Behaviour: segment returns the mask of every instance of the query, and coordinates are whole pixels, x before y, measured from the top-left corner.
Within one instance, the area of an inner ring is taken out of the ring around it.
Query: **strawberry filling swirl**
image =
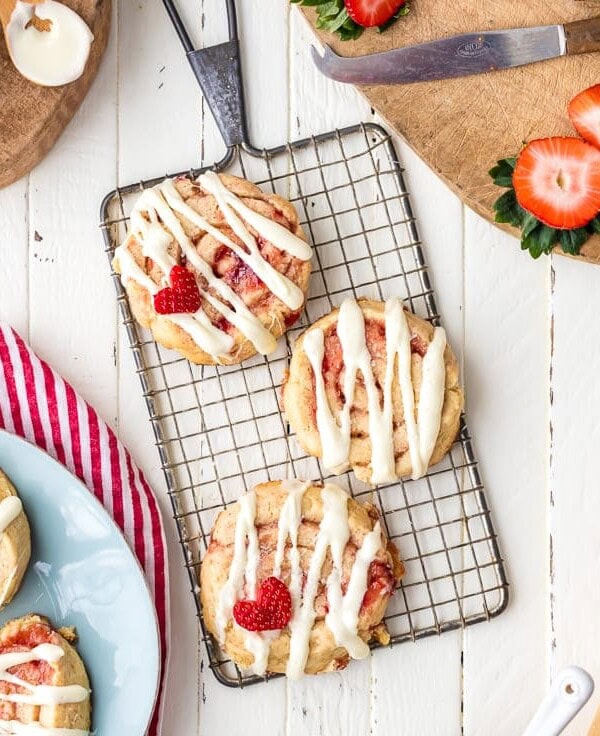
[[[322,373],[331,408],[341,411],[347,399],[344,394],[343,387],[344,364],[342,347],[337,332],[336,325],[332,325],[324,332],[324,356],[322,364]],[[365,334],[366,344],[372,359],[372,365],[377,386],[383,401],[382,383],[384,379],[386,360],[386,347],[385,326],[382,321],[366,318],[365,323]],[[353,419],[366,423],[367,417],[367,396],[363,378],[359,372],[357,378],[352,408]],[[427,351],[427,344],[420,336],[416,335],[411,338],[411,353],[418,356],[422,359]],[[311,406],[313,420],[316,426],[315,376],[311,373],[313,386]],[[363,431],[353,432],[353,436],[367,436]]]
[[[0,654],[29,651],[41,644],[51,644],[60,645],[60,637],[49,627],[38,623],[26,628],[22,628],[14,632],[9,638],[5,638],[0,645]],[[33,685],[52,685],[54,674],[53,666],[47,662],[39,660],[14,666],[7,671],[11,674]],[[0,720],[14,720],[17,715],[18,704],[0,700]],[[25,694],[28,690],[18,685],[0,679],[0,693],[5,695],[14,694]]]

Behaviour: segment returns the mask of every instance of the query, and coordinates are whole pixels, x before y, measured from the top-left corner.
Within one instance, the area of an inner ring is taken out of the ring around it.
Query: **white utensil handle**
[[[594,689],[594,682],[590,675],[584,670],[578,667],[572,666],[561,671],[555,679],[550,690],[523,735],[524,736],[558,736],[571,721],[589,699]]]

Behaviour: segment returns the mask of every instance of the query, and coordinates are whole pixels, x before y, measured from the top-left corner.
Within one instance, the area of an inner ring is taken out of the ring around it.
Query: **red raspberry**
[[[258,589],[256,601],[242,600],[235,603],[233,610],[233,616],[238,625],[250,631],[257,631],[278,630],[286,627],[291,617],[292,602],[290,592],[284,583],[276,577],[272,576],[263,581]]]
[[[154,297],[154,310],[159,314],[194,313],[201,307],[201,297],[194,274],[182,266],[176,265],[171,268],[170,277],[171,286],[161,289]]]

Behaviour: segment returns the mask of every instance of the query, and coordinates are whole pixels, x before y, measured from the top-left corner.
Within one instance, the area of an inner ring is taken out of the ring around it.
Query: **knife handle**
[[[567,54],[579,54],[600,51],[600,16],[598,17],[568,23],[564,25],[567,44]]]

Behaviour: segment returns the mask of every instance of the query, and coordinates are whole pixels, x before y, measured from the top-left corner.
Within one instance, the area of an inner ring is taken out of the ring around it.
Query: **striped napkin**
[[[64,465],[94,493],[121,529],[144,569],[155,604],[160,628],[162,673],[160,693],[165,679],[169,628],[168,609],[168,573],[165,538],[157,502],[146,481],[114,434],[90,406],[77,395],[71,386],[58,375],[27,346],[14,330],[0,323],[0,426],[34,443]],[[160,735],[161,699],[159,694],[148,736]]]

